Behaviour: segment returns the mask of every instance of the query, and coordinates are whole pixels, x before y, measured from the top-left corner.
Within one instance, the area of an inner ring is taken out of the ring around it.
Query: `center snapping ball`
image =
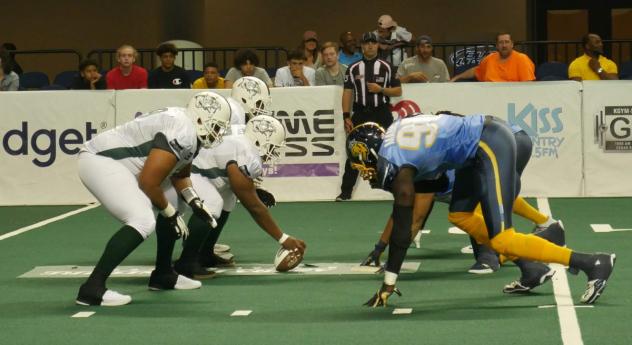
[[[282,247],[280,247],[277,252],[274,259],[274,265],[276,270],[280,272],[286,272],[298,266],[303,260],[303,256],[300,251],[296,250],[288,250]]]

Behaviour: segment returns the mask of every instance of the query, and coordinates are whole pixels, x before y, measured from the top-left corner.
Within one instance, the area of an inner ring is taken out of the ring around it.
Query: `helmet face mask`
[[[256,116],[263,115],[273,115],[271,108],[271,102],[270,91],[267,85],[261,80],[255,77],[247,76],[239,79],[234,83],[231,93],[231,97],[241,103],[249,119]]]
[[[204,148],[209,149],[221,143],[223,137],[230,123],[231,110],[227,100],[223,97],[213,92],[206,91],[194,95],[189,102],[187,108],[187,114],[193,122],[196,128],[196,134],[201,143]]]
[[[368,122],[355,127],[349,134],[347,140],[347,155],[350,159],[352,168],[359,171],[360,176],[365,180],[369,182],[374,189],[378,184],[377,170],[378,158],[378,152],[383,140],[384,130],[377,123]]]
[[[273,165],[280,159],[281,152],[285,144],[286,131],[280,121],[271,116],[265,115],[260,115],[250,120],[246,125],[245,134],[258,149],[263,162],[263,163]]]

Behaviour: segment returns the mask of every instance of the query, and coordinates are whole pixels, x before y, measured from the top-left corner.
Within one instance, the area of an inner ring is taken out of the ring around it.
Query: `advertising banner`
[[[581,83],[570,81],[555,82],[489,83],[406,84],[401,99],[392,100],[396,110],[401,113],[412,106],[401,107],[401,100],[411,101],[425,113],[447,110],[467,115],[472,114],[483,114],[496,116],[520,127],[533,139],[533,150],[531,159],[522,177],[522,196],[543,196],[576,197],[582,195],[581,107]]]
[[[31,91],[27,92],[0,92],[0,116],[3,120],[0,124],[0,136],[2,140],[2,148],[0,156],[0,165],[2,172],[0,176],[0,205],[15,205],[76,204],[94,201],[93,197],[82,185],[77,174],[76,155],[84,142],[97,134],[114,126],[114,91]]]
[[[584,151],[586,196],[632,196],[632,180],[630,173],[632,162],[632,81],[622,80],[620,81],[585,81],[583,94]]]

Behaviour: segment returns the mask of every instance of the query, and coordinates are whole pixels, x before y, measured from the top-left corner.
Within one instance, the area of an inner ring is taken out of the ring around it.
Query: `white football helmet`
[[[280,121],[273,117],[268,115],[260,115],[253,118],[247,123],[244,135],[257,147],[264,163],[273,164],[279,159],[281,153],[280,151],[285,145],[286,132]]]
[[[222,96],[214,92],[207,91],[198,93],[191,98],[187,106],[187,114],[194,124],[196,128],[197,135],[204,148],[210,148],[219,144],[230,123],[231,111],[228,101]]]
[[[255,116],[262,115],[273,115],[271,108],[271,100],[270,91],[267,85],[261,80],[255,77],[247,76],[235,80],[231,93],[231,97],[240,102],[243,106],[247,116],[250,119]]]

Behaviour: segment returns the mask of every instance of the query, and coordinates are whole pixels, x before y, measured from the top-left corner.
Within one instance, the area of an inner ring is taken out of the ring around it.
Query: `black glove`
[[[188,203],[192,210],[194,215],[199,218],[208,223],[214,228],[217,226],[217,223],[210,211],[204,204],[195,191],[192,187],[187,187],[180,192],[183,199]]]
[[[194,198],[189,204],[192,210],[194,215],[198,217],[208,223],[214,228],[217,227],[217,223],[210,211],[204,204],[202,200],[198,198]]]
[[[375,246],[374,250],[370,252],[368,256],[361,264],[361,266],[371,266],[380,267],[380,257],[386,248],[387,244],[383,242],[380,240]]]
[[[186,239],[189,234],[189,230],[186,224],[177,210],[171,217],[166,217],[161,215],[166,221],[170,228],[173,229],[176,236],[176,238],[181,238]]]
[[[384,284],[383,283],[381,287],[372,298],[363,305],[375,308],[376,307],[386,307],[388,298],[394,293],[401,297],[402,295],[399,289],[393,286],[389,286]]]
[[[274,197],[273,194],[261,188],[257,188],[256,191],[257,195],[264,205],[270,208],[276,205],[276,202]]]

